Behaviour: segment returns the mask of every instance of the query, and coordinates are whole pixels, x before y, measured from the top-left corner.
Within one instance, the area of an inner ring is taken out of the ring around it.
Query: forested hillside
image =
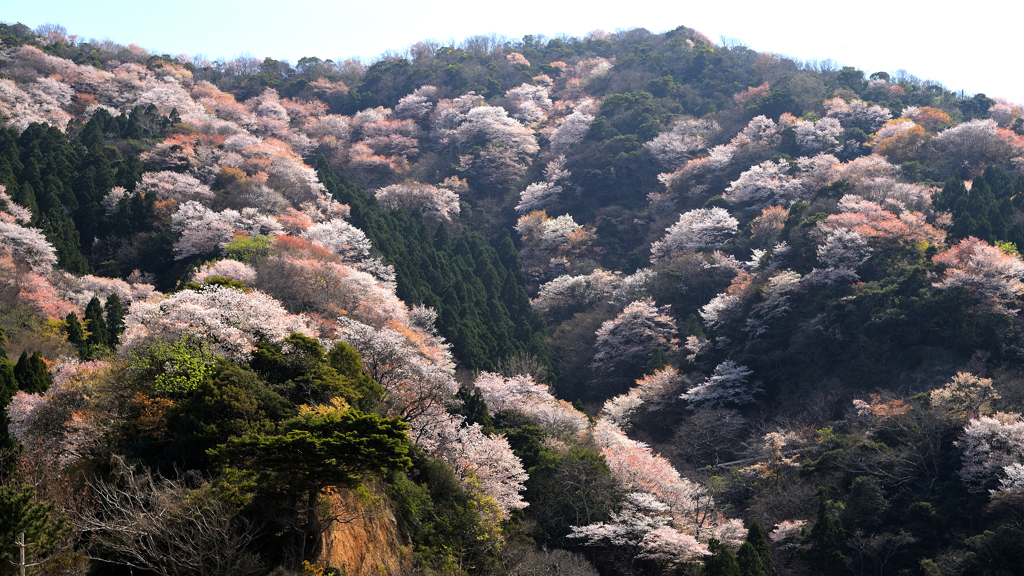
[[[502,575],[1016,574],[1024,558],[1024,333],[1019,315],[1024,279],[1024,108],[999,98],[954,93],[904,72],[865,71],[716,44],[695,30],[594,32],[582,38],[474,36],[455,46],[426,41],[368,63],[314,58],[215,61],[78,38],[57,25],[0,24],[0,347],[0,574],[16,574],[18,533],[25,532],[35,573],[95,575]]]

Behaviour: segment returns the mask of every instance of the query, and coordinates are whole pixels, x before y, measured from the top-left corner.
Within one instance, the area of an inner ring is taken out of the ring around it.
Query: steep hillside
[[[121,574],[125,566],[158,574],[372,573],[525,574],[787,573],[1011,574],[1020,562],[1024,428],[1020,297],[1024,292],[1024,109],[981,94],[964,97],[910,75],[832,67],[715,43],[686,26],[657,36],[641,29],[560,39],[473,37],[454,47],[426,41],[371,63],[170,57],[108,42],[84,42],[53,26],[34,32],[21,25],[0,25],[0,325],[7,359],[0,359],[0,509],[25,519],[0,525],[0,541],[24,530],[57,573]]]

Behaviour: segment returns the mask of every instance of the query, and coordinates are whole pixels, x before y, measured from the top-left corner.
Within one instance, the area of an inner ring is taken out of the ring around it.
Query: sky
[[[904,69],[919,78],[937,81],[952,90],[979,93],[1024,104],[1024,79],[1020,66],[1019,26],[1024,14],[1024,2],[981,0],[946,10],[937,3],[905,0],[865,0],[857,3],[814,0],[704,0],[700,1],[596,0],[587,3],[558,0],[475,1],[453,0],[438,2],[406,0],[375,1],[253,0],[177,0],[172,3],[141,2],[137,0],[0,0],[0,22],[21,22],[33,28],[45,22],[59,23],[82,38],[110,39],[123,44],[134,43],[156,53],[203,55],[211,59],[234,57],[244,53],[294,62],[307,55],[333,60],[358,57],[368,61],[388,50],[400,51],[419,40],[459,41],[471,35],[495,33],[513,39],[529,34],[582,36],[594,29],[613,31],[641,27],[657,34],[684,25],[698,30],[717,42],[729,37],[756,51],[766,51],[800,59],[829,59],[870,72]]]

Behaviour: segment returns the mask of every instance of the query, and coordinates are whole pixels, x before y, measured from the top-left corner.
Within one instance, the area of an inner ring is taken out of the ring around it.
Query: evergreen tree
[[[828,493],[826,487],[819,487],[817,491],[818,504],[816,521],[808,534],[804,539],[803,544],[797,551],[798,555],[813,569],[825,574],[830,574],[838,567],[843,565],[845,559],[844,550],[846,546],[846,535],[842,525],[834,510],[834,503],[828,499]]]
[[[741,572],[735,556],[718,539],[711,539],[708,543],[708,548],[710,555],[704,557],[704,564],[701,572],[701,576],[740,576]]]
[[[91,351],[95,351],[96,347],[105,347],[109,341],[109,337],[105,320],[104,319],[103,308],[98,298],[94,296],[87,305],[85,312],[85,317],[89,333],[86,341]]]
[[[35,393],[40,394],[46,391],[53,382],[45,362],[37,350],[31,356],[24,350],[13,370],[15,378],[18,384],[18,389],[30,393]]]
[[[117,294],[111,294],[107,299],[104,306],[105,316],[105,324],[107,331],[107,343],[111,349],[116,348],[120,334],[123,333],[125,312],[123,305]]]
[[[65,516],[53,517],[54,504],[50,502],[43,503],[34,501],[35,489],[29,485],[18,486],[10,482],[0,486],[0,542],[5,543],[0,548],[0,574],[15,574],[17,569],[13,566],[18,560],[18,548],[12,545],[21,533],[25,533],[25,540],[33,545],[26,548],[26,561],[31,562],[48,552],[70,528]]]
[[[745,542],[751,544],[753,548],[757,553],[764,572],[769,574],[776,572],[767,536],[763,528],[757,520],[751,522]]]
[[[660,347],[656,347],[653,351],[650,359],[645,370],[645,374],[649,375],[654,374],[655,371],[663,369],[668,365],[668,358],[666,353]]]
[[[17,452],[17,442],[9,436],[9,422],[6,412],[6,408],[18,390],[18,384],[14,371],[14,365],[7,357],[3,347],[6,343],[6,334],[3,328],[0,328],[0,478],[4,477],[13,470],[16,462],[11,456]]]
[[[83,357],[87,355],[87,343],[85,331],[75,313],[71,312],[65,318],[65,322],[64,331],[67,336],[68,341],[77,347],[79,356]]]
[[[747,540],[739,549],[737,553],[737,562],[739,569],[739,573],[743,576],[765,576],[765,568],[757,551],[751,543]]]
[[[486,403],[480,390],[475,388],[472,390],[467,386],[461,386],[455,396],[461,401],[461,406],[457,408],[457,413],[465,417],[467,424],[471,424],[478,423],[486,429],[493,428],[493,422],[489,414]]]

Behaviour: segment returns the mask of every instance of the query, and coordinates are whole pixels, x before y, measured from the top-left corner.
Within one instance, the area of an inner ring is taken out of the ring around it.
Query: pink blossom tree
[[[1017,297],[1024,292],[1024,262],[1017,254],[1008,254],[1002,250],[974,237],[969,237],[960,241],[945,252],[933,257],[933,262],[947,266],[940,282],[932,284],[937,288],[946,289],[959,287],[965,289],[978,300],[983,311],[1013,315],[1018,312]]]

